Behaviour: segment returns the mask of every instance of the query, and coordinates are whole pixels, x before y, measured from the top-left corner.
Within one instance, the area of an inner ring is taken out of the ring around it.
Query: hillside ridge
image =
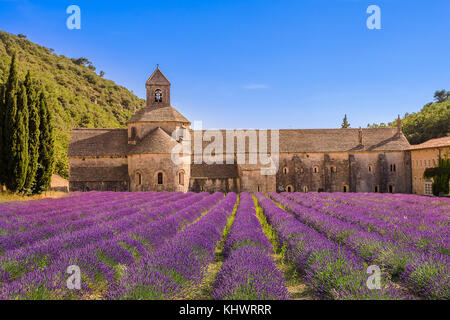
[[[85,58],[79,58],[71,59],[63,55],[57,55],[52,49],[41,46],[26,39],[0,30],[0,83],[5,83],[9,70],[9,66],[13,53],[17,52],[17,63],[20,76],[23,79],[27,71],[31,71],[32,77],[42,83],[48,93],[49,106],[53,116],[53,123],[55,130],[55,173],[63,177],[68,178],[68,168],[67,151],[70,138],[71,128],[125,128],[126,122],[136,111],[145,105],[145,100],[139,98],[123,86],[117,85],[114,81],[103,78],[104,73],[100,71],[98,75],[94,66]]]

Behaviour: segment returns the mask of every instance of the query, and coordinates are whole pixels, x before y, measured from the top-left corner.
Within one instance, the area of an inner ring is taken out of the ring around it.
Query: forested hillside
[[[431,102],[425,105],[419,112],[405,115],[402,120],[402,125],[403,131],[406,137],[411,144],[419,144],[430,139],[442,137],[446,136],[450,134],[450,99],[448,96],[438,99],[435,96],[436,102]],[[397,121],[394,121],[387,124],[383,124],[385,123],[368,125],[368,127],[376,127],[395,126]]]
[[[17,52],[17,64],[20,77],[24,78],[27,71],[31,71],[32,77],[42,82],[48,95],[49,108],[52,113],[55,132],[55,167],[56,173],[64,177],[68,177],[67,149],[72,127],[123,127],[134,111],[144,105],[145,101],[137,97],[127,89],[116,84],[112,81],[103,78],[104,73],[101,71],[97,74],[94,66],[85,58],[70,59],[62,55],[55,54],[52,49],[35,44],[21,36],[16,36],[0,30],[0,83],[5,83],[13,53]]]

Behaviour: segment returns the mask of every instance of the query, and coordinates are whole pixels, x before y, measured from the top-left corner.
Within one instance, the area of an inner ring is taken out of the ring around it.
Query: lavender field
[[[4,203],[0,204],[0,299],[296,299],[450,299],[450,199],[394,194],[315,193],[228,194],[151,192],[134,193],[90,192],[73,194],[63,198]],[[381,273],[379,288],[368,288],[369,266],[378,266]],[[70,287],[72,272],[67,273],[68,266],[78,266],[81,280],[79,288]]]

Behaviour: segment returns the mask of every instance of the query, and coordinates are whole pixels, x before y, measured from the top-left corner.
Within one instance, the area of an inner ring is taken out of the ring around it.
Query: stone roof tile
[[[170,154],[172,150],[178,143],[162,129],[159,127],[150,132],[141,140],[134,146],[130,147],[128,154]]]
[[[403,134],[399,135],[396,128],[369,128],[365,129],[361,129],[362,135],[362,145],[360,144],[359,135],[360,129],[283,129],[279,130],[279,153],[285,153],[314,152],[347,152],[370,151],[394,151],[407,150],[411,147]],[[271,133],[269,129],[267,132],[267,149],[269,153],[271,149]],[[226,130],[218,130],[222,135],[224,152],[226,149]],[[207,141],[203,141],[203,149],[212,142]],[[190,131],[192,141],[194,141],[194,131]],[[245,153],[248,153],[248,140],[247,138],[246,149]],[[192,144],[192,153],[194,153],[194,142]],[[258,129],[256,131],[257,138],[260,134]],[[237,141],[235,141],[235,152],[237,149]]]
[[[174,108],[170,106],[165,107],[155,108],[145,107],[141,109],[136,113],[132,117],[128,122],[130,123],[139,122],[180,122],[184,124],[190,124],[189,120],[188,120],[179,112]]]
[[[71,138],[68,151],[68,156],[126,156],[128,143],[127,129],[73,129],[71,133]]]
[[[450,136],[446,136],[448,137],[443,137],[429,140],[421,144],[415,145],[411,145],[411,150],[423,149],[430,148],[446,147],[450,147]]]
[[[158,66],[155,71],[152,74],[147,81],[147,84],[162,85],[170,85],[170,83],[166,76],[160,71],[160,70]]]

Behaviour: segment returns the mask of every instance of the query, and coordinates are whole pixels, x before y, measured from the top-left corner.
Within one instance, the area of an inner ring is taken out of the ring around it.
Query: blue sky
[[[125,86],[141,97],[145,96],[145,82],[157,63],[172,83],[172,104],[192,121],[202,120],[205,128],[333,128],[339,126],[346,112],[352,127],[365,126],[369,123],[393,120],[397,115],[420,110],[423,105],[431,100],[435,89],[450,89],[450,79],[448,70],[450,53],[450,0],[371,0],[313,0],[273,1],[260,0],[126,1],[46,1],[0,0],[0,29],[14,34],[23,33],[32,41],[50,48],[69,57],[87,57],[100,70],[105,70],[105,77]],[[66,8],[73,3],[81,8],[81,30],[67,30],[66,25]],[[381,30],[370,30],[366,27],[367,7],[373,3],[381,8]]]

